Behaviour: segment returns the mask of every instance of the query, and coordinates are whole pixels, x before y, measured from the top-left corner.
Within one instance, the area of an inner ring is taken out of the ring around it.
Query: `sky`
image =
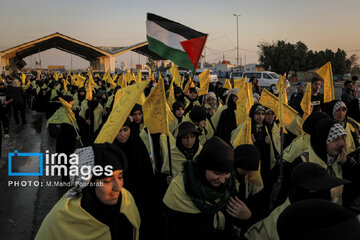
[[[349,57],[353,54],[360,55],[360,32],[358,28],[360,22],[359,17],[360,1],[356,0],[289,0],[285,1],[275,0],[183,0],[179,1],[167,0],[136,0],[130,1],[116,0],[64,0],[60,1],[50,0],[0,0],[0,51],[57,32],[96,46],[111,46],[122,47],[146,41],[146,31],[145,24],[147,11],[183,24],[196,30],[209,34],[204,54],[206,62],[218,62],[224,59],[236,64],[237,31],[236,18],[233,14],[238,14],[239,44],[241,63],[258,63],[258,45],[263,42],[271,42],[281,40],[293,43],[300,41],[304,42],[310,50],[320,50],[341,48],[346,51]],[[70,67],[72,59],[73,69],[89,67],[89,62],[78,57],[58,50],[48,50],[26,58],[27,65],[35,66],[35,61],[41,60],[43,67],[49,65],[63,65]],[[134,53],[127,53],[117,58],[117,67],[123,62],[145,63],[147,58]]]

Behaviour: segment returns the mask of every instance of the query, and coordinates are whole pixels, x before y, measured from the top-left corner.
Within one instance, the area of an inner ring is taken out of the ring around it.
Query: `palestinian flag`
[[[207,38],[207,34],[202,33],[181,24],[148,12],[146,22],[147,34],[148,48],[160,56],[170,60],[179,66],[186,68],[195,72],[196,69]]]

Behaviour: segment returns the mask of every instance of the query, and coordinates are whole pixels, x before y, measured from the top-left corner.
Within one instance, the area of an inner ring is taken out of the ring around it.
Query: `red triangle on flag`
[[[207,39],[207,35],[204,35],[204,36],[197,38],[192,39],[180,42],[185,51],[188,55],[191,62],[194,67],[195,71],[197,69],[198,63],[202,52],[205,45],[206,39]]]

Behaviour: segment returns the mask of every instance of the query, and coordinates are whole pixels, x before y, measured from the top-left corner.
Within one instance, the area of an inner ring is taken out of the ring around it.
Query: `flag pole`
[[[270,210],[273,210],[275,202],[277,199],[282,185],[283,177],[283,155],[284,137],[284,133],[283,112],[283,98],[286,97],[283,93],[283,85],[286,78],[284,73],[284,76],[280,76],[279,95],[279,110],[280,130],[280,159],[278,160],[279,168],[279,175],[277,181],[274,183],[270,201]]]
[[[166,104],[164,106],[165,118],[165,123],[167,131],[166,130],[167,140],[168,155],[169,159],[169,172],[170,176],[173,176],[172,171],[172,164],[171,155],[170,140],[169,135],[168,122],[167,113]],[[164,89],[163,94],[164,102],[166,103],[165,89],[164,83],[165,80],[164,77],[162,83],[161,83],[158,80],[158,83],[163,84],[162,88]],[[160,77],[161,73],[159,71],[158,73],[158,77]],[[172,84],[172,83],[173,82],[169,83]]]
[[[69,118],[72,124],[77,135],[78,136],[80,136],[72,120]],[[83,146],[83,144],[81,139],[79,139],[79,141],[81,145],[82,148]]]
[[[148,136],[149,140],[150,150],[150,157],[153,169],[154,175],[155,173],[155,167],[156,169],[154,156],[153,149],[151,135],[149,129],[147,129]]]

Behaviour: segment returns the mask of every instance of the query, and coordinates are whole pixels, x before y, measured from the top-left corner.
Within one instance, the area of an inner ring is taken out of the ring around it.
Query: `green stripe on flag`
[[[163,43],[162,42],[148,36],[147,37],[148,45],[149,49],[157,54],[162,57],[169,59],[179,66],[180,66],[193,71],[194,73],[194,67],[191,62],[186,52],[175,49],[168,46]]]

